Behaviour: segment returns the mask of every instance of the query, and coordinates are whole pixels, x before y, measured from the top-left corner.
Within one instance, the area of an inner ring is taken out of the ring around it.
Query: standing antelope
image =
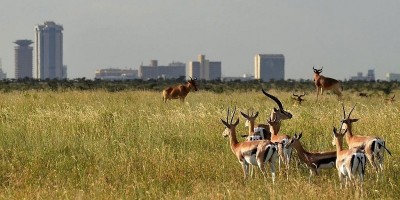
[[[311,181],[311,177],[314,175],[319,175],[320,168],[321,169],[326,169],[333,168],[335,167],[336,159],[336,151],[313,152],[309,152],[304,149],[302,144],[301,144],[300,140],[302,137],[302,133],[298,134],[300,135],[295,134],[292,138],[290,142],[284,147],[286,148],[293,147],[297,151],[299,159],[305,164],[310,171],[309,179],[309,183]]]
[[[197,88],[196,82],[197,78],[194,78],[190,77],[190,80],[187,81],[186,85],[181,85],[173,87],[169,87],[166,89],[164,89],[162,93],[163,97],[163,101],[165,102],[168,100],[176,99],[180,99],[182,103],[183,101],[184,103],[185,98],[192,88],[194,88],[195,91],[199,90]]]
[[[363,136],[353,135],[352,128],[352,123],[356,122],[360,119],[353,119],[349,117],[353,111],[355,107],[354,105],[347,117],[346,115],[344,106],[342,103],[343,113],[343,119],[341,120],[341,124],[342,130],[348,130],[344,132],[348,134],[346,134],[346,141],[349,147],[352,148],[361,146],[365,146],[365,153],[370,163],[376,171],[378,176],[378,172],[382,172],[383,168],[384,154],[385,149],[391,156],[391,152],[386,148],[384,140],[378,137],[374,136]]]
[[[334,145],[336,145],[337,151],[336,167],[338,171],[339,178],[341,187],[342,187],[343,177],[346,181],[345,184],[347,187],[347,177],[352,181],[355,177],[357,171],[359,176],[360,181],[363,181],[364,176],[365,172],[365,168],[366,160],[364,151],[363,146],[359,147],[351,148],[347,150],[343,150],[343,138],[345,134],[346,130],[343,131],[343,129],[338,132],[335,126],[333,129],[334,141]]]
[[[260,127],[255,128],[255,121],[259,113],[260,112],[256,112],[254,115],[253,111],[250,115],[250,113],[246,114],[242,112],[240,112],[242,116],[246,119],[245,126],[249,128],[248,135],[242,135],[242,137],[246,137],[247,142],[248,141],[259,140],[264,140],[266,136],[266,134],[264,134],[264,128],[258,128]]]
[[[306,100],[301,98],[304,97],[306,95],[303,91],[303,94],[299,94],[301,95],[293,93],[293,97],[292,98],[297,101],[300,106],[303,100],[304,101]]]
[[[224,137],[229,136],[231,149],[239,161],[242,166],[245,180],[249,170],[249,165],[257,165],[260,169],[265,179],[266,176],[265,167],[265,163],[269,162],[273,183],[275,180],[275,162],[277,154],[277,145],[268,140],[262,140],[238,142],[236,136],[236,127],[239,122],[239,118],[237,118],[236,122],[232,124],[236,109],[235,108],[231,117],[230,122],[228,121],[230,113],[228,108],[226,121],[221,119],[222,122],[229,131],[224,131]]]
[[[322,96],[325,89],[326,90],[330,90],[334,93],[340,98],[342,94],[341,93],[341,92],[343,89],[339,81],[338,80],[320,75],[320,73],[322,73],[323,66],[321,69],[315,69],[313,65],[314,75],[314,82],[316,87],[317,93],[317,101],[320,92]]]
[[[269,124],[271,136],[270,141],[276,143],[274,142],[279,143],[278,147],[279,161],[278,163],[279,169],[282,161],[286,166],[287,171],[289,170],[291,155],[292,149],[290,146],[286,148],[285,147],[287,143],[288,145],[290,138],[290,136],[283,134],[278,134],[280,130],[280,121],[278,121],[275,117],[274,119],[270,118],[267,122]],[[288,177],[288,172],[287,174],[287,179]]]

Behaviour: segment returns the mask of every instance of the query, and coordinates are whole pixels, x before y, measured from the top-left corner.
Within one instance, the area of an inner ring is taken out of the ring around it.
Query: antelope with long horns
[[[337,131],[336,127],[333,128],[334,141],[334,145],[336,145],[336,154],[337,152],[336,167],[337,169],[341,187],[342,187],[343,180],[345,177],[345,186],[347,186],[347,179],[354,180],[358,172],[360,182],[362,182],[364,178],[365,170],[366,158],[363,147],[364,146],[351,148],[347,150],[343,150],[343,138],[345,134],[346,130]]]
[[[384,151],[387,151],[391,156],[391,152],[386,148],[384,140],[376,136],[364,136],[354,135],[352,129],[352,123],[357,122],[359,119],[350,118],[351,114],[356,106],[354,106],[346,117],[345,107],[342,103],[343,113],[343,118],[341,121],[341,130],[345,130],[346,136],[346,141],[350,149],[351,148],[365,146],[365,154],[373,168],[376,170],[377,174],[383,170]]]
[[[300,135],[295,134],[290,141],[285,147],[286,148],[293,147],[297,152],[299,158],[307,167],[310,171],[309,180],[310,183],[311,181],[311,177],[314,175],[319,175],[320,169],[326,169],[333,168],[335,167],[336,159],[336,151],[311,152],[305,150],[303,146],[300,141],[302,137],[302,133],[298,134]]]
[[[185,98],[192,88],[196,91],[198,90],[197,87],[196,82],[197,78],[188,77],[191,78],[187,81],[186,85],[180,85],[173,87],[169,87],[163,90],[162,94],[163,98],[164,103],[165,102],[168,100],[176,99],[180,99],[182,103],[183,101],[184,103]]]
[[[342,96],[341,92],[343,89],[339,81],[338,80],[320,75],[322,72],[323,67],[320,68],[322,69],[315,69],[313,65],[314,76],[314,80],[313,78],[316,87],[317,93],[317,100],[320,93],[321,93],[322,96],[325,90],[330,90],[334,93],[340,98]]]
[[[267,162],[269,163],[272,176],[272,181],[275,182],[275,162],[277,154],[277,145],[268,140],[262,140],[250,141],[238,142],[236,136],[236,127],[239,123],[239,118],[233,123],[234,116],[237,108],[235,108],[231,117],[230,122],[229,120],[230,112],[228,108],[226,120],[221,119],[222,122],[229,131],[225,131],[223,136],[225,137],[229,136],[230,140],[230,146],[232,151],[242,166],[243,171],[245,180],[248,175],[249,169],[249,165],[255,165],[259,167],[265,179],[266,178],[265,165]]]

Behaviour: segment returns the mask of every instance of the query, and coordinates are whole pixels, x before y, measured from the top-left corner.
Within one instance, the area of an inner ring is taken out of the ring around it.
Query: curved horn
[[[232,116],[230,122],[232,125],[233,119],[236,111],[236,107],[235,105],[234,110],[232,114]]]
[[[275,101],[279,107],[281,111],[282,110],[283,111],[284,109],[282,104],[278,98],[268,93],[262,88],[262,92],[268,97]]]
[[[346,119],[345,108],[344,109],[344,104],[342,102],[343,115],[343,119]]]
[[[314,64],[313,66],[313,70],[316,70]]]

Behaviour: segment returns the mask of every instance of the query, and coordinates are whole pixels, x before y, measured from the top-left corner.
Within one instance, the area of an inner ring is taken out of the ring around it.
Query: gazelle
[[[352,181],[355,177],[358,172],[360,181],[362,182],[364,177],[365,171],[366,158],[363,148],[364,146],[351,148],[347,150],[343,150],[343,138],[345,134],[346,130],[337,131],[336,127],[333,128],[334,141],[334,145],[336,145],[336,149],[337,156],[336,163],[336,167],[338,171],[339,178],[341,187],[342,187],[343,179],[344,177],[346,181],[345,184],[347,187],[347,177]]]
[[[228,108],[226,121],[221,119],[222,122],[229,131],[224,131],[224,137],[229,136],[231,149],[239,161],[242,166],[245,180],[249,170],[249,165],[257,165],[260,169],[264,177],[266,177],[265,167],[265,163],[269,162],[273,183],[275,180],[275,162],[277,154],[277,145],[268,140],[262,140],[238,142],[236,136],[236,127],[239,123],[239,118],[237,118],[236,122],[232,124],[236,109],[235,107],[229,123],[229,117],[230,113]]]
[[[255,121],[259,113],[260,112],[256,112],[254,115],[253,111],[250,115],[250,113],[246,114],[242,112],[240,112],[242,116],[246,119],[245,126],[249,128],[248,135],[242,135],[242,137],[246,137],[247,142],[248,141],[259,140],[263,140],[265,139],[267,134],[265,129],[260,127],[256,127],[255,129]]]
[[[300,135],[295,134],[290,141],[285,147],[286,148],[293,147],[297,152],[299,158],[307,167],[310,171],[309,180],[310,183],[312,175],[319,175],[320,168],[321,169],[326,169],[333,168],[335,167],[336,159],[336,151],[313,152],[308,152],[307,149],[306,151],[300,141],[302,137],[302,133],[298,134]]]
[[[279,169],[282,161],[286,166],[286,169],[289,170],[291,155],[292,149],[290,146],[286,148],[285,149],[286,144],[288,144],[290,139],[289,135],[282,134],[278,134],[280,129],[280,121],[278,121],[275,117],[274,119],[270,118],[267,122],[269,124],[271,136],[270,141],[276,143],[274,142],[279,143],[278,147],[279,161]],[[288,177],[288,172],[287,174],[287,179]]]
[[[322,72],[323,67],[320,69],[315,69],[313,65],[314,75],[314,80],[313,78],[316,87],[317,93],[317,101],[320,92],[322,96],[325,89],[326,90],[330,90],[334,93],[340,98],[342,94],[341,93],[341,92],[343,89],[339,81],[338,80],[320,75]]]
[[[297,94],[293,93],[293,97],[292,98],[297,101],[300,106],[302,102],[306,100],[301,97],[304,97],[306,95],[303,91],[303,94]]]
[[[356,122],[360,119],[354,119],[350,118],[351,114],[355,107],[354,105],[351,110],[347,116],[346,115],[344,106],[342,103],[343,113],[343,118],[341,121],[342,124],[341,127],[342,130],[348,130],[344,132],[348,134],[346,134],[346,141],[349,147],[352,148],[361,146],[365,146],[365,153],[370,163],[376,171],[378,176],[378,172],[382,172],[383,168],[384,154],[385,149],[391,156],[391,152],[386,148],[384,140],[378,137],[374,136],[362,136],[354,135],[352,131],[352,123]]]
[[[188,77],[191,79],[187,81],[186,85],[181,85],[173,87],[169,87],[163,90],[162,94],[163,96],[163,101],[165,102],[168,100],[176,99],[180,99],[182,103],[183,101],[184,103],[185,98],[192,88],[194,88],[195,91],[199,90],[197,88],[196,82],[197,78]]]
[[[276,108],[274,107],[270,115],[270,118],[273,118],[278,120],[279,121],[288,120],[286,119],[290,119],[294,116],[291,113],[285,110],[280,100],[276,97],[268,93],[263,89],[262,90],[263,94],[274,101],[278,106],[278,108]],[[267,131],[270,129],[268,123],[264,124],[260,124],[254,125],[254,129],[255,135],[260,135],[260,137],[264,138],[265,139],[270,139],[271,137],[271,133]],[[250,124],[250,122],[246,121],[246,124]],[[262,137],[260,134],[263,133]]]

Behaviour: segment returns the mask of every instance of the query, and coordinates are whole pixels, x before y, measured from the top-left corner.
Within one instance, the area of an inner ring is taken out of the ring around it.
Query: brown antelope
[[[394,94],[393,97],[389,98],[387,98],[384,100],[388,103],[392,103],[396,100],[395,99],[394,100],[395,96]]]
[[[190,80],[187,81],[186,85],[181,85],[173,87],[169,87],[166,89],[164,89],[162,93],[163,97],[163,101],[165,102],[168,100],[176,99],[180,99],[182,103],[183,101],[184,103],[185,98],[192,88],[194,88],[195,91],[199,90],[197,88],[196,82],[197,78],[194,78],[190,77]]]
[[[342,130],[346,130],[346,141],[349,147],[352,148],[361,146],[365,146],[365,153],[370,163],[376,171],[378,176],[378,172],[382,172],[383,168],[384,154],[385,149],[391,156],[391,152],[386,148],[384,140],[378,137],[374,136],[363,136],[353,135],[352,128],[352,123],[356,122],[360,119],[354,119],[350,118],[351,114],[355,107],[354,105],[347,117],[346,115],[344,106],[342,103],[343,113],[343,119],[341,120],[341,124]]]
[[[229,123],[229,117],[230,113],[228,108],[226,121],[221,119],[222,122],[229,131],[224,131],[224,137],[229,136],[231,149],[239,161],[242,166],[245,180],[249,170],[249,165],[255,165],[259,167],[265,179],[266,178],[265,165],[266,162],[269,162],[273,183],[275,180],[275,162],[277,154],[277,145],[268,140],[262,140],[238,142],[236,136],[236,127],[239,123],[239,118],[237,118],[236,122],[232,124],[236,109],[235,107]]]
[[[301,97],[304,97],[306,95],[303,91],[303,94],[297,94],[293,93],[293,97],[292,98],[298,102],[298,105],[301,105],[302,102],[306,100]]]
[[[270,140],[275,143],[279,143],[278,147],[279,161],[278,163],[279,169],[282,161],[286,166],[286,169],[289,170],[291,155],[292,149],[289,145],[288,148],[285,148],[286,144],[288,144],[290,139],[289,135],[282,134],[278,134],[280,130],[280,121],[278,121],[275,117],[274,119],[270,118],[267,122],[269,124],[271,136]],[[287,174],[287,179],[288,177],[288,172]]]
[[[317,93],[317,101],[320,92],[322,96],[325,89],[326,90],[330,90],[334,93],[340,98],[342,94],[341,93],[341,92],[343,89],[339,81],[338,80],[320,75],[322,72],[323,67],[320,69],[315,69],[313,65],[314,75],[314,82],[316,87]]]
[[[338,132],[335,126],[333,129],[334,141],[334,145],[336,145],[336,150],[337,156],[336,163],[336,167],[338,171],[339,178],[341,187],[342,187],[343,179],[344,177],[346,181],[344,186],[347,186],[347,178],[351,180],[355,179],[356,173],[358,173],[360,182],[362,182],[364,177],[365,171],[366,158],[363,148],[364,146],[351,148],[347,150],[343,150],[343,138],[345,134],[346,130],[343,131],[343,129]]]
[[[293,147],[297,151],[299,159],[305,164],[310,171],[309,179],[309,183],[311,181],[311,177],[314,175],[319,175],[320,168],[321,169],[326,169],[333,168],[335,167],[336,157],[336,151],[313,152],[309,152],[304,149],[302,144],[301,144],[300,140],[302,137],[302,133],[298,134],[300,135],[295,134],[292,138],[290,142],[284,147],[286,148]]]

